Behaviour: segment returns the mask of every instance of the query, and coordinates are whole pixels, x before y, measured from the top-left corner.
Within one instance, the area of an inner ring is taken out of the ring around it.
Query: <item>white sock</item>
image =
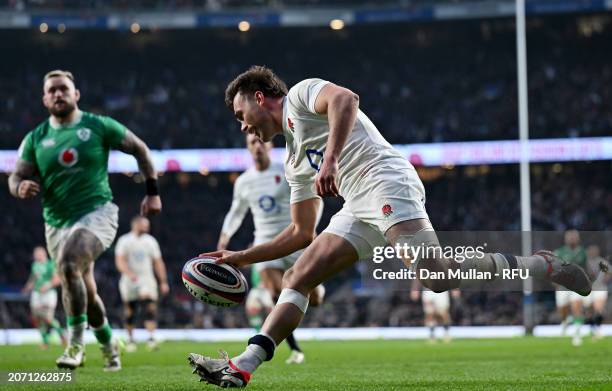
[[[517,262],[519,268],[525,270],[529,270],[530,276],[540,279],[546,275],[547,267],[547,262],[540,256],[525,256],[527,257],[520,256],[516,256]]]
[[[243,353],[236,357],[232,359],[232,362],[240,369],[245,371],[249,373],[253,373],[261,364],[267,357],[266,352],[263,347],[255,344],[250,344]]]
[[[542,278],[545,276],[547,268],[547,264],[541,256],[515,256],[517,267],[520,270],[524,270],[529,271],[529,276],[536,278]],[[493,254],[489,254],[495,264],[497,273],[501,274],[502,270],[507,269],[512,269],[505,255],[497,253]]]
[[[86,327],[87,322],[84,322],[80,323],[69,326],[70,340],[70,344],[73,345],[83,345],[83,333]]]

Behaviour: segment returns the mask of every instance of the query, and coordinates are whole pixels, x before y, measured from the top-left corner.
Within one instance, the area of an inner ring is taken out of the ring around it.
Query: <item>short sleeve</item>
[[[31,163],[36,163],[35,150],[33,143],[33,139],[32,132],[31,132],[26,135],[21,144],[18,150],[18,158],[27,161]]]
[[[116,246],[115,247],[115,255],[118,256],[125,256],[127,255],[126,242],[124,237],[120,237],[117,242]]]
[[[101,116],[100,118],[103,124],[104,128],[104,140],[106,144],[112,148],[118,147],[122,142],[125,136],[127,130],[125,126],[119,122],[109,117]]]
[[[303,183],[287,179],[291,189],[290,200],[290,204],[294,204],[302,201],[314,198],[321,198],[317,195],[314,182],[308,183]]]
[[[328,81],[316,78],[312,78],[310,79],[306,79],[298,83],[291,88],[288,94],[292,103],[298,107],[311,113],[317,114],[315,108],[316,100],[322,88],[329,83]]]
[[[151,236],[151,244],[152,254],[151,254],[154,259],[157,259],[162,257],[161,250],[159,244],[156,239]]]

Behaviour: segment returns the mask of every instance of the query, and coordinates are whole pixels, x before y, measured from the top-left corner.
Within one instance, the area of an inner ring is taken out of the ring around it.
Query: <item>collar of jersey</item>
[[[53,116],[49,116],[49,123],[52,128],[57,130],[58,129],[66,128],[71,127],[77,125],[81,122],[83,116],[83,112],[79,109],[75,118],[72,122],[64,124],[58,124],[55,120]]]

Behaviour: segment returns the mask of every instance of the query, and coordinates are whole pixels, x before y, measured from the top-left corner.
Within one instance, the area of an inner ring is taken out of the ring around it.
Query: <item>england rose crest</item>
[[[389,204],[385,204],[382,208],[382,213],[383,213],[385,217],[389,217],[393,212],[392,208]]]

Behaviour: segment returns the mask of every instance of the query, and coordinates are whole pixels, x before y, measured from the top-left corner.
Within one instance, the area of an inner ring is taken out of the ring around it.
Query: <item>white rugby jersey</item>
[[[298,83],[290,89],[283,105],[283,122],[284,134],[287,144],[287,159],[285,165],[286,178],[291,188],[291,204],[316,197],[314,182],[322,162],[329,133],[328,115],[316,114],[315,103],[320,90],[329,82],[321,79],[307,79]],[[372,122],[362,111],[358,110],[355,125],[339,157],[337,183],[340,195],[347,201],[351,201],[351,195],[361,184],[362,177],[375,167],[412,168],[411,164],[385,140]]]
[[[131,232],[121,236],[118,240],[115,249],[115,254],[126,257],[129,269],[133,271],[138,277],[151,278],[155,278],[153,266],[153,261],[162,256],[158,242],[154,237],[146,233],[138,236]]]
[[[253,216],[256,242],[265,241],[277,235],[291,223],[290,206],[290,193],[289,186],[285,178],[284,166],[279,163],[272,163],[265,171],[258,171],[255,167],[251,167],[239,176],[235,182],[231,207],[224,220],[222,232],[230,237],[238,230],[249,208]]]

